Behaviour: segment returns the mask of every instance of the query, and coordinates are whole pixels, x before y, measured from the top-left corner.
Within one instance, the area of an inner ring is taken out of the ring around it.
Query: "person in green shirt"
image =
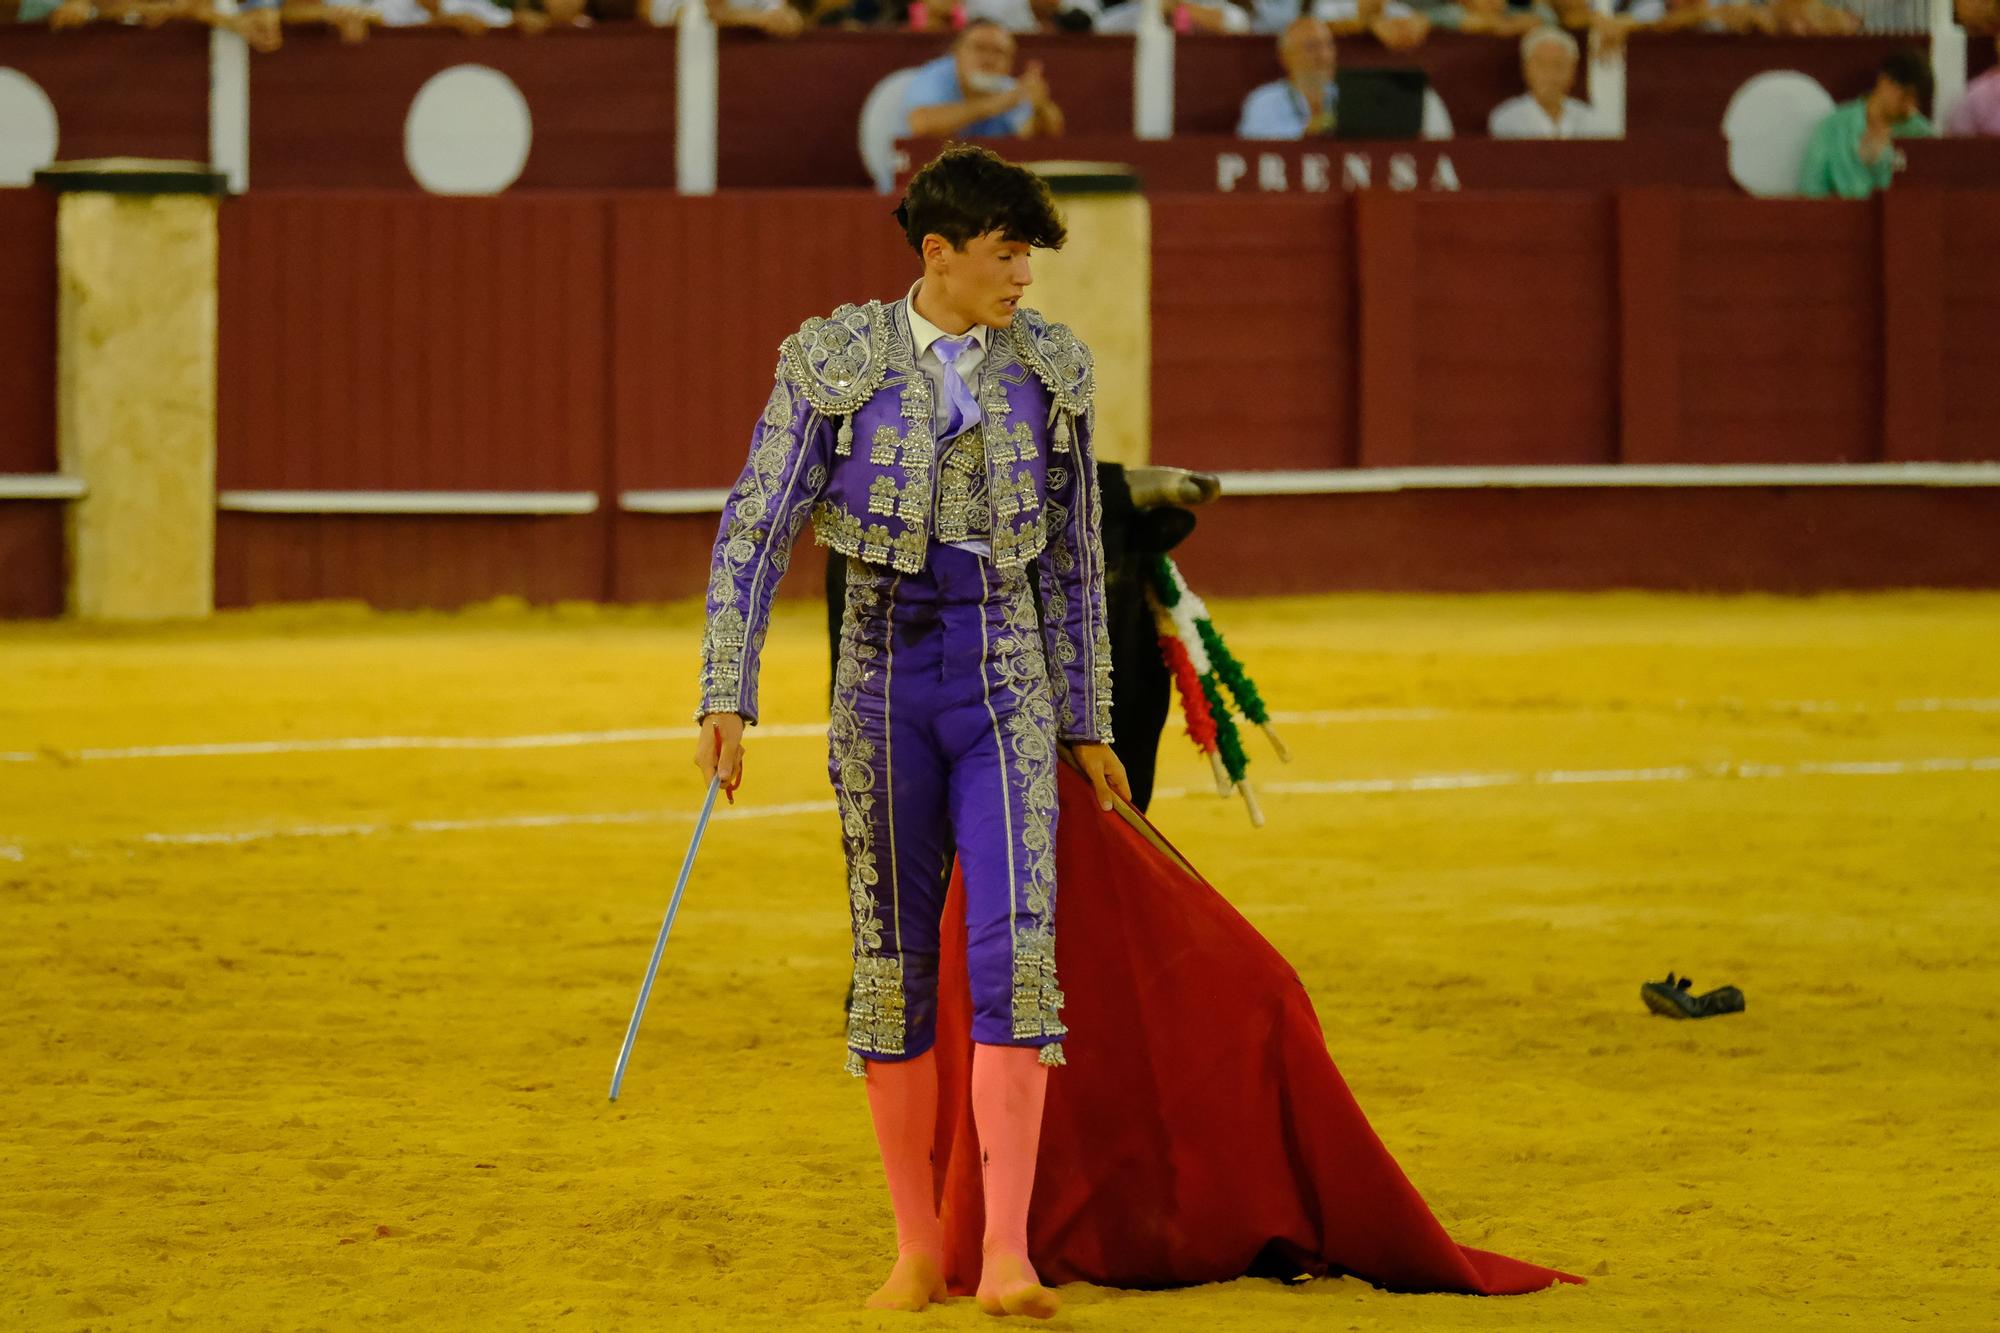
[[[1867,96],[1841,104],[1816,127],[1807,145],[1801,168],[1800,192],[1810,198],[1864,199],[1890,185],[1899,155],[1891,143],[1892,137],[1930,136],[1935,130],[1920,109],[1932,93],[1932,73],[1926,56],[1912,48],[1892,52],[1880,67],[1873,90]]]

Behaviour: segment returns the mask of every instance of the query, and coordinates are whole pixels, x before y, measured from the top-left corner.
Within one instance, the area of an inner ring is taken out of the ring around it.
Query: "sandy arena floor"
[[[606,1083],[698,797],[685,741],[600,733],[685,726],[697,628],[686,609],[376,617],[337,608],[232,616],[206,627],[123,633],[0,627],[0,1063],[0,1326],[23,1329],[890,1329],[985,1325],[968,1300],[915,1320],[860,1310],[894,1243],[859,1085],[840,1074],[846,919],[822,756],[824,661],[815,607],[787,609],[767,653],[766,730],[752,744],[744,803],[713,828],[618,1106]],[[1346,598],[1219,604],[1217,617],[1288,722],[1290,767],[1253,747],[1270,826],[1203,791],[1206,767],[1170,734],[1155,818],[1296,964],[1318,1002],[1336,1059],[1389,1145],[1457,1239],[1591,1275],[1591,1286],[1511,1299],[1386,1295],[1353,1280],[1138,1293],[1071,1287],[1060,1327],[1083,1329],[1993,1329],[2000,1318],[2000,597],[1916,595],[1850,599]],[[1749,1012],[1694,1025],[1649,1017],[1636,987],[1671,968],[1747,991]],[[329,738],[556,737],[508,746],[313,745]]]

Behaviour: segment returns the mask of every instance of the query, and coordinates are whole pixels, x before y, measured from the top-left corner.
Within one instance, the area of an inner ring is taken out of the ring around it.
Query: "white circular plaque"
[[[507,75],[486,66],[463,64],[439,72],[426,82],[411,104],[405,127],[406,160],[412,175],[428,192],[450,195],[492,195],[504,191],[518,179],[526,163],[532,142],[532,118],[526,98]]]

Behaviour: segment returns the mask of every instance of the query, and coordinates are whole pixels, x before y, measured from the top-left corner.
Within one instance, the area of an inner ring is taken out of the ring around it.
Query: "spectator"
[[[1295,140],[1309,136],[1330,134],[1335,126],[1337,98],[1335,41],[1329,24],[1313,17],[1294,18],[1278,39],[1278,56],[1286,77],[1258,87],[1244,98],[1236,133],[1242,139]]]
[[[1489,134],[1496,139],[1569,139],[1606,137],[1591,106],[1570,96],[1576,81],[1580,57],[1578,43],[1569,33],[1553,27],[1540,27],[1528,33],[1521,41],[1521,63],[1527,92],[1499,104],[1489,116]]]
[[[1398,51],[1410,50],[1422,44],[1431,26],[1429,20],[1401,0],[1311,0],[1310,15],[1328,23],[1335,34],[1345,36],[1371,34],[1386,48]]]
[[[1435,28],[1466,33],[1518,37],[1540,26],[1560,26],[1561,20],[1556,11],[1540,0],[1527,8],[1514,8],[1505,0],[1459,0],[1437,6],[1427,11],[1429,22]]]
[[[786,0],[706,0],[708,12],[716,27],[754,29],[776,38],[793,38],[803,32],[806,26],[804,16]],[[678,23],[682,0],[667,0],[663,7],[655,11],[647,0],[642,0],[639,12],[658,26],[672,26]]]
[[[594,25],[594,20],[586,11],[585,0],[497,0],[506,8],[512,10],[514,26],[525,35],[537,35],[553,27],[588,27]]]
[[[1252,31],[1279,35],[1297,18],[1303,16],[1325,21],[1337,36],[1372,34],[1389,49],[1404,50],[1420,45],[1429,32],[1430,22],[1403,0],[1250,0],[1253,10]]]
[[[1849,35],[1861,32],[1862,22],[1857,15],[1817,0],[1766,0],[1768,2],[1748,7],[1753,30],[1776,35],[1810,36],[1821,35]]]
[[[1595,52],[1605,55],[1621,50],[1628,35],[1634,31],[1657,32],[1697,31],[1711,33],[1743,33],[1769,30],[1770,18],[1760,3],[1717,4],[1707,0],[1629,0],[1615,14],[1595,17],[1586,25],[1566,21],[1568,27],[1588,26],[1596,40]]]
[[[189,18],[238,31],[255,49],[267,51],[278,49],[278,0],[248,0],[238,15],[224,16],[213,13],[205,0],[21,0],[14,10],[14,19],[21,23],[44,23],[53,30],[77,27],[99,20],[117,23],[140,22],[151,28],[171,19]]]
[[[1030,62],[1017,80],[1011,73],[1016,49],[1015,37],[998,24],[984,20],[967,24],[949,52],[917,68],[904,94],[910,135],[917,138],[992,138],[1013,136],[1060,135],[1065,125],[1061,111],[1054,103],[1040,62]]]
[[[1178,29],[1207,33],[1241,34],[1252,31],[1253,19],[1249,9],[1233,0],[1215,0],[1211,3],[1197,3],[1192,0],[1163,0],[1163,13],[1167,21]],[[1144,0],[1116,0],[1105,6],[1095,25],[1096,31],[1104,33],[1134,33],[1144,10]]]
[[[98,15],[91,0],[21,0],[16,15],[17,23],[44,23],[54,31],[88,24]]]
[[[1869,95],[1842,104],[1820,122],[1809,140],[1801,168],[1800,192],[1808,197],[1862,199],[1890,186],[1900,155],[1893,146],[1893,137],[1929,136],[1934,130],[1919,108],[1932,92],[1932,75],[1926,55],[1910,48],[1893,52],[1883,63]]]
[[[1954,136],[2000,136],[2000,64],[1969,82],[1962,99],[1947,120],[1947,133]],[[1996,36],[1996,50],[2000,50],[2000,36]]]
[[[992,22],[1016,34],[1043,32],[1067,32],[1090,31],[1101,16],[1099,0],[967,0],[965,11],[968,22],[981,21]]]
[[[514,20],[512,13],[489,0],[344,0],[337,8],[328,12],[327,18],[347,41],[360,40],[372,25],[397,28],[434,26],[451,28],[469,35],[483,33],[489,29],[511,26]]]

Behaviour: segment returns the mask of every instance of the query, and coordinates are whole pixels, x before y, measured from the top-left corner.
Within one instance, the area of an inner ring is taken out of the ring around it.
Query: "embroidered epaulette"
[[[890,341],[895,331],[879,300],[861,305],[843,304],[828,316],[807,319],[799,330],[781,343],[779,368],[803,390],[812,407],[825,417],[849,417],[877,391],[886,373]]]
[[[1035,309],[1022,306],[1009,326],[1019,358],[1030,367],[1055,399],[1056,408],[1075,417],[1088,412],[1094,390],[1094,367],[1089,349],[1066,324],[1049,322]]]

